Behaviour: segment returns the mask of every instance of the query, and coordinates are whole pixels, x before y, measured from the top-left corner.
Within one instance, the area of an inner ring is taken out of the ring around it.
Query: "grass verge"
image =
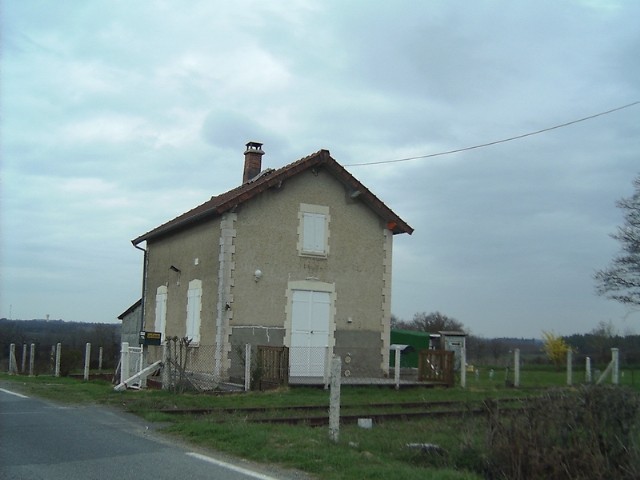
[[[329,406],[329,391],[315,388],[289,388],[276,391],[228,395],[185,394],[177,395],[164,391],[151,390],[115,392],[110,383],[102,381],[85,382],[68,378],[10,376],[0,373],[0,383],[24,394],[72,404],[90,403],[117,406],[140,415],[147,420],[166,423],[163,431],[204,448],[220,451],[253,461],[302,470],[320,479],[396,479],[479,480],[486,461],[487,422],[485,418],[470,415],[403,421],[388,421],[374,425],[372,429],[364,429],[351,425],[342,425],[338,443],[330,441],[327,427],[255,424],[238,414],[182,415],[170,415],[157,411],[164,408],[272,407],[306,405]],[[495,381],[485,384],[469,382],[468,388],[435,389],[419,388],[397,390],[377,387],[342,387],[342,406],[372,403],[436,401],[475,401],[493,398],[539,395],[541,390],[533,388],[510,389]],[[409,448],[408,444],[436,444],[438,449]],[[540,372],[540,379],[554,373]]]

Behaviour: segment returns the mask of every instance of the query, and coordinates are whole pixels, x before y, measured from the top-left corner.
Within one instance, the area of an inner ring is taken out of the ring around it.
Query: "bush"
[[[70,373],[82,367],[83,363],[83,355],[80,351],[76,350],[68,349],[63,348],[61,353],[60,360],[60,375],[64,377],[69,376]]]
[[[564,479],[569,478],[592,479],[612,478],[621,479],[640,479],[639,428],[640,399],[637,393],[621,387],[587,386],[575,391],[561,390],[550,392],[539,398],[524,400],[522,412],[507,412],[492,408],[489,420],[488,450],[489,454],[488,478],[528,479]]]

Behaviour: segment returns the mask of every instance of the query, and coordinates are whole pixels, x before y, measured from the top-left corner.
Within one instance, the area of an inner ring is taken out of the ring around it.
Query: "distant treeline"
[[[84,355],[85,343],[92,343],[92,362],[98,358],[99,347],[103,347],[103,366],[108,369],[118,363],[121,325],[117,324],[70,322],[59,320],[9,320],[5,318],[0,318],[0,361],[4,364],[8,360],[11,343],[16,344],[16,354],[18,363],[20,363],[24,344],[29,350],[32,343],[36,346],[36,359],[41,371],[46,370],[50,359],[51,346],[61,343],[65,354],[71,353]]]
[[[585,357],[589,357],[596,362],[608,362],[611,358],[611,348],[618,348],[620,353],[620,360],[623,364],[634,365],[640,365],[640,335],[629,335],[625,336],[613,335],[608,336],[589,333],[587,334],[577,334],[563,337],[566,342],[573,348],[575,353],[574,357],[581,359]]]
[[[473,335],[469,335],[466,340],[467,354],[467,361],[482,364],[498,364],[510,361],[510,355],[516,348],[520,350],[522,356],[530,359],[537,359],[544,362],[543,345],[541,340],[532,338],[516,338],[510,337],[490,338],[486,338]]]
[[[562,337],[573,350],[573,356],[574,362],[582,362],[586,357],[590,357],[592,361],[599,364],[608,363],[611,359],[611,348],[618,348],[622,365],[640,365],[640,335],[629,335],[625,336],[588,333],[589,334],[576,334]],[[528,363],[547,363],[548,361],[543,349],[544,345],[542,340],[538,339],[506,338],[486,338],[470,335],[467,339],[467,359],[471,362],[498,364],[511,362],[514,349],[519,348],[522,360]]]

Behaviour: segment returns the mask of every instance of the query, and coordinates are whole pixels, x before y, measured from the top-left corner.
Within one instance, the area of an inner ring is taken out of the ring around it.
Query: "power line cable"
[[[640,100],[632,103],[618,107],[602,112],[543,129],[511,137],[504,139],[462,148],[446,151],[430,154],[391,160],[385,160],[381,161],[347,164],[343,167],[348,167],[374,165],[403,162],[420,159],[436,157],[482,148],[508,142],[543,133],[589,120],[640,104]]]

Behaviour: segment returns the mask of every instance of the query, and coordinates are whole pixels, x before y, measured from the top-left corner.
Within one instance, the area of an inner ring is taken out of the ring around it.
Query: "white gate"
[[[129,346],[128,342],[123,342],[121,350],[120,369],[120,377],[122,382],[132,377],[143,370],[144,366],[144,360],[143,347],[137,347]],[[144,379],[137,379],[131,386],[141,387],[144,386]]]

